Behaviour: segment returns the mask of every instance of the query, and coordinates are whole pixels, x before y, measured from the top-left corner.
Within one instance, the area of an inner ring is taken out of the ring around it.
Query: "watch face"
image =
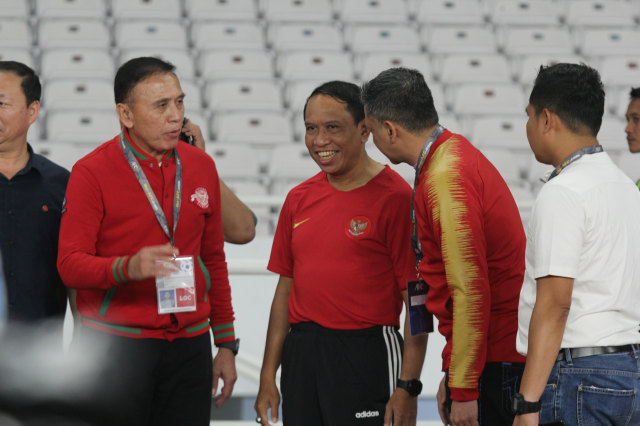
[[[412,380],[408,382],[408,388],[407,390],[409,391],[410,395],[416,396],[420,394],[422,389],[422,383],[418,380]]]

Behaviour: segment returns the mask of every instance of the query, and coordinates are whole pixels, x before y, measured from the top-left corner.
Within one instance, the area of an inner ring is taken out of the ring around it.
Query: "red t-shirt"
[[[410,217],[411,187],[398,175],[387,166],[363,187],[348,191],[339,191],[328,182],[326,173],[322,172],[299,185],[289,192],[281,212],[268,267],[270,271],[293,278],[293,285],[289,300],[289,323],[311,322],[333,329],[360,329],[377,325],[399,325],[399,317],[402,307],[401,290],[406,289],[407,281],[415,277],[415,259],[410,244]]]
[[[452,399],[460,401],[478,399],[478,380],[486,362],[524,362],[524,358],[515,351],[519,294],[524,276],[525,262],[525,235],[517,206],[506,184],[497,170],[481,153],[462,136],[445,131],[433,145],[419,178],[415,201],[419,237],[421,241],[424,255],[419,267],[420,274],[430,287],[426,302],[427,309],[437,317],[440,331],[447,340],[443,353],[443,369],[449,369]]]

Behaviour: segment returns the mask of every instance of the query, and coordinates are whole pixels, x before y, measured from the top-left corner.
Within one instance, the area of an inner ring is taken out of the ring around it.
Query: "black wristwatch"
[[[539,412],[541,408],[541,401],[534,402],[526,401],[521,393],[516,393],[512,400],[512,412],[516,415],[532,413]]]
[[[231,350],[234,355],[234,356],[238,354],[239,349],[239,345],[240,339],[237,339],[233,341],[216,344],[217,348],[226,348]]]
[[[417,397],[421,393],[423,386],[422,382],[418,379],[405,380],[397,379],[397,388],[401,388],[408,392],[410,396]]]

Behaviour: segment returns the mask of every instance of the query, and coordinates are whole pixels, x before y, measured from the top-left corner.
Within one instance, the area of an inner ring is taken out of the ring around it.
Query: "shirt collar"
[[[146,153],[136,144],[131,139],[128,132],[128,129],[125,127],[124,129],[125,141],[130,147],[135,157],[139,161],[150,163],[152,162],[156,163],[158,162],[155,158],[151,157]],[[165,161],[174,157],[173,150],[170,150],[166,153],[165,153],[161,161]]]

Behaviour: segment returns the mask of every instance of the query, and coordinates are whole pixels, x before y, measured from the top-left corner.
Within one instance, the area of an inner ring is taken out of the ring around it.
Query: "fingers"
[[[131,257],[128,263],[127,270],[128,275],[134,280],[139,280],[161,276],[166,276],[178,270],[173,264],[173,258],[179,254],[179,250],[168,243],[167,244],[156,246],[150,246],[144,247]]]
[[[216,395],[217,393],[218,386],[220,377],[220,372],[218,371],[214,368],[213,374],[212,387],[212,395]]]
[[[222,388],[221,393],[216,399],[216,407],[221,407],[231,395],[234,387],[234,383],[229,383],[223,379],[224,383],[224,385]]]
[[[393,418],[393,408],[388,402],[385,409],[384,424],[384,426],[390,426]]]

